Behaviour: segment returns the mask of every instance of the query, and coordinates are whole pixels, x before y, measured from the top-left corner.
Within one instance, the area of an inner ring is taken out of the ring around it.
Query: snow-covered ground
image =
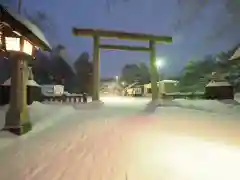
[[[32,131],[22,137],[16,137],[5,132],[0,132],[0,180],[68,180],[72,179],[93,180],[166,180],[239,180],[240,154],[240,106],[224,102],[208,101],[175,100],[172,102],[165,102],[153,112],[146,113],[146,105],[150,99],[144,98],[103,97],[104,105],[93,103],[76,106],[51,104],[45,105],[36,102],[30,107],[31,117],[34,127]],[[3,124],[5,107],[1,109],[1,127]]]

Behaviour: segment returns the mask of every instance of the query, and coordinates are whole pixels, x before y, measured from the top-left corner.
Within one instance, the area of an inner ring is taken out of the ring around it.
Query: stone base
[[[13,109],[9,109],[6,114],[5,120],[5,127],[3,129],[4,131],[8,131],[16,135],[22,135],[32,130],[32,125],[29,119],[29,116],[27,106],[23,111],[19,112],[18,110]]]
[[[6,126],[1,130],[5,131],[8,131],[14,134],[19,136],[22,135],[23,135],[32,130],[32,125],[29,121],[29,123],[22,124],[21,126],[10,127]]]
[[[153,100],[149,102],[146,106],[144,110],[145,113],[154,113],[156,109],[156,108],[160,107],[162,103],[160,99],[156,100],[154,100],[153,102]]]

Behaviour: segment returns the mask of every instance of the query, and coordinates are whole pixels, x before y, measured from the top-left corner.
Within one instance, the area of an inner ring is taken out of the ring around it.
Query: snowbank
[[[32,80],[28,80],[27,83],[28,86],[33,86],[40,87],[40,86],[39,83],[38,85],[36,81]],[[1,85],[6,86],[10,86],[11,84],[11,78],[8,79]]]
[[[87,109],[91,109],[89,110],[93,109],[97,109],[103,106],[104,104],[104,102],[103,102],[99,100],[100,101],[94,101],[86,103],[81,103],[73,104],[73,107],[76,109],[83,109],[81,110],[85,109],[83,110]]]
[[[28,107],[29,108],[29,112],[30,120],[33,125],[33,127],[32,131],[23,136],[23,138],[26,138],[30,136],[38,134],[38,133],[43,131],[57,123],[59,121],[66,119],[68,118],[63,118],[67,116],[68,116],[74,112],[75,111],[73,107],[69,106],[50,105],[42,104],[38,102],[34,102],[33,104]],[[1,131],[0,134],[0,141],[1,141],[0,145],[0,149],[7,146],[18,139],[19,138],[14,138],[17,137],[10,133],[5,131]],[[5,114],[8,108],[8,105],[4,106],[5,107],[0,108],[0,128],[1,130],[4,126],[5,122]]]
[[[172,100],[162,101],[162,106],[173,106],[177,107],[186,108],[197,110],[201,110],[210,112],[219,113],[229,114],[234,115],[232,114],[240,116],[240,103],[236,102],[238,101],[228,100],[221,101],[213,100],[196,100],[178,99],[174,99],[176,100]]]

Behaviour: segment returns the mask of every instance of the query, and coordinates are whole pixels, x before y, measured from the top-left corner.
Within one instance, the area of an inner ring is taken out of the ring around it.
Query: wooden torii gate
[[[131,51],[149,52],[150,54],[150,66],[151,78],[152,96],[152,100],[157,100],[159,95],[158,90],[157,84],[158,76],[158,71],[156,65],[156,44],[159,43],[171,43],[172,41],[172,37],[166,36],[159,36],[148,34],[137,33],[133,33],[117,31],[113,31],[97,29],[91,29],[73,28],[72,32],[74,36],[81,36],[92,37],[93,39],[93,90],[92,99],[95,100],[99,100],[99,95],[100,73],[100,49],[122,50]],[[111,44],[101,44],[100,42],[101,38],[110,38],[123,40],[146,41],[150,42],[148,47],[140,46],[115,45]]]

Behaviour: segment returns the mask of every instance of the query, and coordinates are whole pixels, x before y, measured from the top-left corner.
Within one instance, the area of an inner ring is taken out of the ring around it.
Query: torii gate
[[[172,41],[172,37],[166,36],[159,36],[148,34],[137,33],[133,33],[117,31],[113,31],[97,29],[91,29],[73,28],[72,32],[74,36],[83,36],[92,37],[93,39],[93,90],[92,99],[95,100],[99,100],[99,95],[100,73],[100,49],[124,50],[128,51],[132,51],[149,52],[150,54],[150,64],[152,95],[152,101],[157,100],[159,95],[157,86],[158,72],[156,65],[156,44],[159,43],[171,43]],[[150,42],[148,47],[140,46],[112,45],[114,44],[101,44],[100,42],[101,38],[111,38],[123,40],[146,41]]]

